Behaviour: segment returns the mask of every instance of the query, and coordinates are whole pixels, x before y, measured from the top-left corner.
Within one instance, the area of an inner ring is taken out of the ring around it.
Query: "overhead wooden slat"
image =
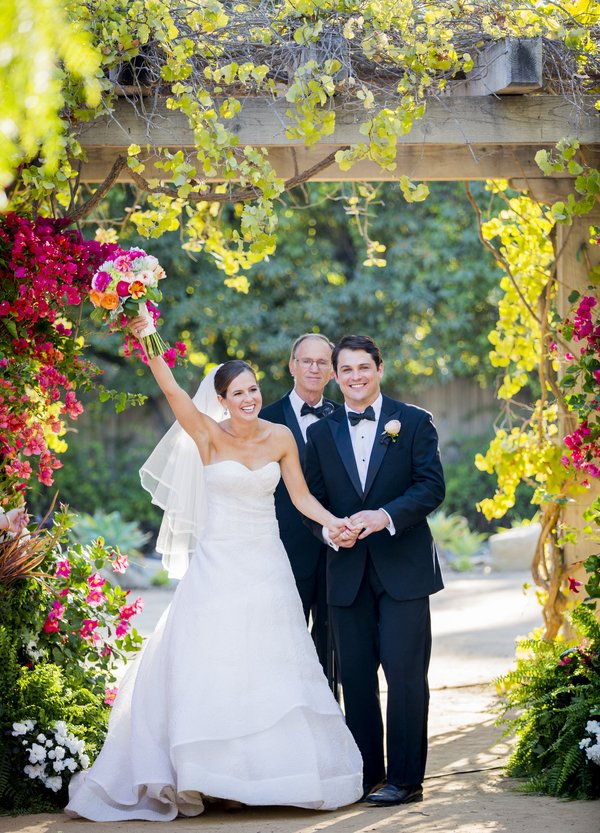
[[[401,145],[483,145],[487,144],[538,145],[553,144],[566,136],[577,136],[583,145],[600,142],[600,121],[591,96],[582,107],[577,107],[561,96],[534,95],[525,97],[519,96],[452,97],[429,101],[425,116],[416,122],[411,132],[398,140]],[[82,128],[81,143],[90,152],[103,147],[125,150],[131,144],[158,146],[190,147],[194,145],[193,134],[186,119],[181,113],[167,109],[164,101],[158,101],[149,126],[127,100],[118,100],[112,117],[98,118]],[[302,146],[301,142],[290,140],[285,134],[287,102],[279,100],[273,103],[259,99],[245,99],[239,115],[226,123],[242,145],[291,147]],[[354,107],[351,111],[340,107],[336,112],[336,128],[333,134],[320,140],[319,146],[326,149],[364,141],[365,137],[359,133],[359,126],[368,114]]]
[[[369,160],[359,162],[349,171],[341,171],[335,163],[311,177],[311,181],[395,181],[403,174],[420,181],[440,181],[502,179],[522,179],[539,178],[541,173],[533,158],[539,146],[551,151],[553,145],[518,147],[505,145],[443,146],[423,145],[402,145],[397,156],[397,167],[395,171],[385,171]],[[280,177],[287,179],[318,164],[332,149],[298,147],[294,148],[268,147],[269,159]],[[83,167],[82,180],[89,182],[100,182],[105,178],[121,148],[102,147],[93,149],[89,162]],[[140,158],[146,163],[145,178],[165,179],[165,172],[152,166],[152,155],[144,153]],[[123,182],[131,181],[128,169],[124,168],[116,180]],[[590,156],[588,147],[588,161],[597,160],[597,156]],[[220,181],[218,177],[206,181]]]

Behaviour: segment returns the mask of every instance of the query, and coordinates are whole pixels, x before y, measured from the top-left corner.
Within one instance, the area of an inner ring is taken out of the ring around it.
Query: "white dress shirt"
[[[357,468],[362,488],[364,489],[366,482],[369,463],[374,443],[376,439],[378,426],[382,405],[382,396],[380,393],[376,400],[371,404],[375,415],[375,420],[364,419],[353,425],[348,422],[350,436]],[[395,528],[391,518],[385,509],[381,508],[390,521],[386,527],[391,536],[395,534]],[[338,548],[330,539],[327,528],[323,526],[323,537],[327,544],[337,550]],[[344,405],[346,416],[351,409]]]
[[[305,402],[297,393],[294,387],[289,395],[289,399],[296,417],[305,442],[307,437],[307,431],[308,427],[319,419],[315,414],[306,414],[301,417],[301,409]],[[315,407],[320,407],[323,403],[323,396],[316,404]]]

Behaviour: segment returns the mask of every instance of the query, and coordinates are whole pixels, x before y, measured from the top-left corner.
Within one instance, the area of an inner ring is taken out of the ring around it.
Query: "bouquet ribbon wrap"
[[[144,318],[146,325],[144,329],[140,334],[141,338],[152,335],[156,332],[156,328],[154,324],[154,321],[148,310],[146,302],[140,302],[138,308],[138,312],[140,317]]]

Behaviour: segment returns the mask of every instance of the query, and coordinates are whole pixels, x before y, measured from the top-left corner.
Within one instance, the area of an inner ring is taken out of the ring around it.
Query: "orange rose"
[[[89,293],[90,300],[95,307],[101,306],[101,302],[104,294],[95,289],[91,289]]]
[[[132,298],[137,299],[143,297],[147,292],[145,284],[139,280],[135,280],[130,283],[129,288],[129,293]]]
[[[101,301],[101,305],[104,309],[111,310],[115,309],[119,304],[119,297],[117,293],[113,291],[109,291],[103,294]]]

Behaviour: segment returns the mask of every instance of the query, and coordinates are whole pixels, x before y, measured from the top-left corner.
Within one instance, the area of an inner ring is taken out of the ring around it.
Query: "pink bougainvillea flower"
[[[43,626],[43,631],[48,634],[58,632],[59,630],[59,625],[57,619],[51,619],[49,616]]]
[[[119,688],[114,687],[112,688],[108,688],[105,693],[104,702],[107,705],[112,706],[116,697]]]
[[[574,355],[570,352],[566,352],[565,355],[565,359],[568,361],[573,361],[574,359]]]
[[[579,589],[582,585],[582,582],[580,582],[571,577],[568,577],[569,589],[569,591],[571,591],[575,593],[580,593]]]
[[[559,661],[558,665],[564,667],[570,665],[572,661],[572,657],[568,655],[566,656],[565,656]]]

